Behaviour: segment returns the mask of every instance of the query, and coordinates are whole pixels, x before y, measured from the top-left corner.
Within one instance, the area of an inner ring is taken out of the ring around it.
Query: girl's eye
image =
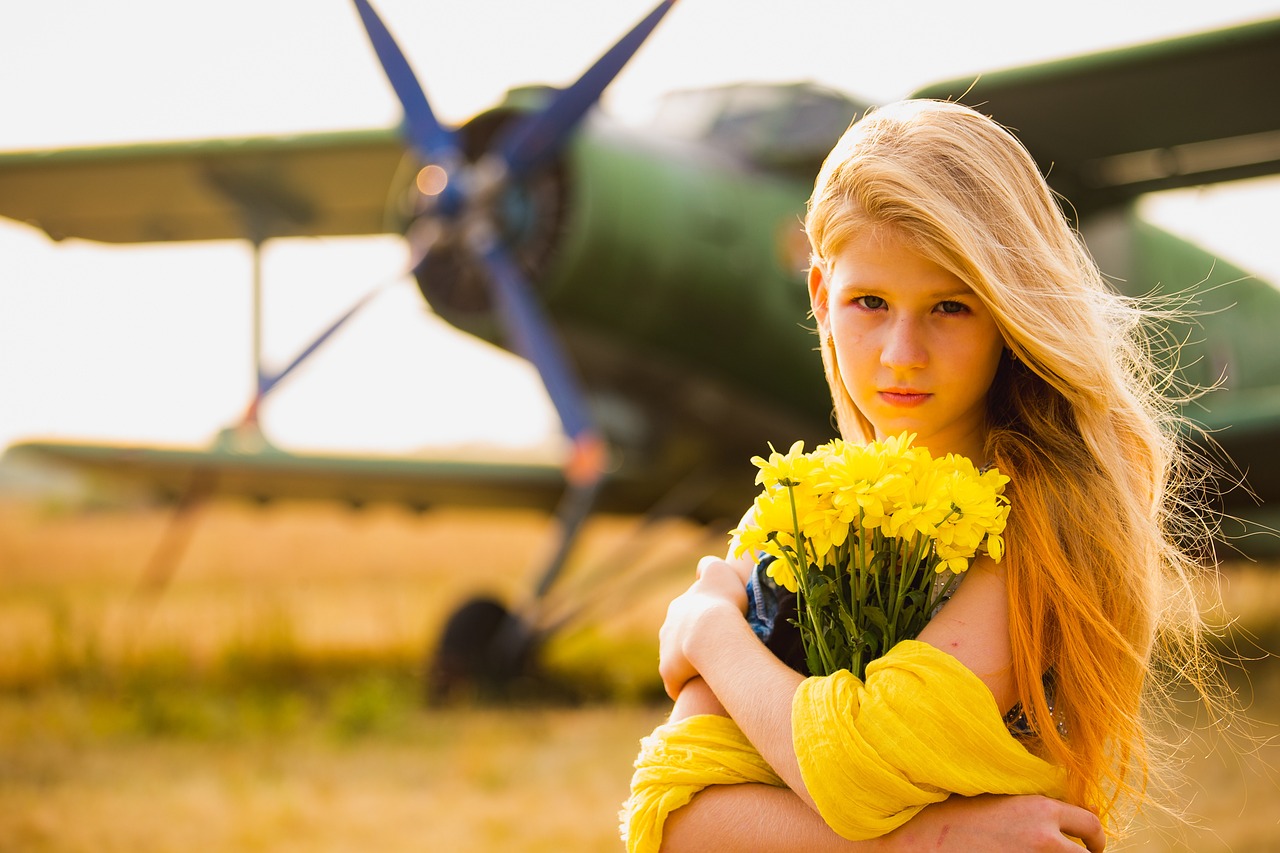
[[[958,314],[968,312],[968,306],[961,302],[949,300],[938,303],[937,309],[940,313],[947,314]]]
[[[885,308],[887,304],[882,297],[870,295],[866,295],[853,300],[854,304],[866,310],[877,311]]]

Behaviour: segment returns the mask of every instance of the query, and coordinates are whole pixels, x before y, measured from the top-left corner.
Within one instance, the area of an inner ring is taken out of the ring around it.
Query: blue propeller
[[[424,160],[440,166],[451,179],[457,177],[465,160],[454,132],[440,123],[433,111],[425,94],[402,51],[380,18],[366,0],[353,0],[377,56],[391,85],[403,108],[407,133],[410,143]],[[460,189],[454,180],[450,180],[438,197],[442,210],[449,214],[456,214],[461,205]]]
[[[495,308],[500,323],[509,333],[513,348],[538,368],[541,379],[555,405],[566,434],[574,440],[593,427],[568,360],[557,338],[551,333],[550,324],[532,295],[521,271],[508,252],[492,235],[484,234],[473,238],[475,252],[482,260],[490,276]]]
[[[483,175],[463,155],[456,133],[440,124],[402,51],[367,0],[353,0],[377,55],[404,110],[408,140],[424,159],[444,170],[446,180],[432,212],[441,217],[444,230],[463,237],[463,243],[484,268],[498,319],[515,351],[534,364],[575,450],[568,473],[571,479],[588,482],[598,479],[603,468],[603,446],[593,425],[576,374],[521,269],[499,236],[492,200],[510,181],[521,181],[546,164],[562,149],[578,124],[676,1],[664,0],[570,86],[556,93],[544,108],[521,119],[499,137],[487,159],[499,165],[496,178],[491,170]]]
[[[538,167],[557,153],[589,109],[597,103],[602,93],[636,52],[677,0],[664,0],[611,48],[573,84],[557,93],[546,107],[514,125],[498,145],[500,155],[513,175],[521,176]]]

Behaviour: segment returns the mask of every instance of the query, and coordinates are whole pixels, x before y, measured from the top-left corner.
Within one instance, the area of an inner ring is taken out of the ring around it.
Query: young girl
[[[1008,475],[1011,510],[1002,563],[981,556],[917,640],[894,647],[865,685],[843,675],[806,679],[771,654],[747,625],[744,582],[753,568],[742,561],[703,559],[692,588],[673,602],[661,633],[661,676],[676,705],[670,722],[645,741],[623,818],[629,849],[804,850],[887,849],[1079,850],[1074,838],[1099,851],[1130,808],[1146,798],[1149,761],[1142,711],[1167,613],[1196,614],[1187,579],[1194,562],[1179,547],[1195,514],[1182,508],[1185,463],[1173,407],[1157,391],[1169,386],[1148,357],[1139,308],[1107,287],[1027,152],[1008,131],[974,110],[948,102],[908,101],[875,110],[852,126],[823,163],[805,222],[812,249],[809,291],[840,432],[847,440],[866,441],[909,432],[935,456],[956,452]],[[967,738],[990,738],[1009,771],[1001,792],[1040,796],[960,798],[961,788],[912,784],[914,769],[899,767],[887,735],[905,714],[939,734],[939,762],[963,763]],[[847,727],[858,746],[809,748]],[[837,763],[846,787],[815,787]],[[861,794],[861,780],[875,777],[875,790]]]

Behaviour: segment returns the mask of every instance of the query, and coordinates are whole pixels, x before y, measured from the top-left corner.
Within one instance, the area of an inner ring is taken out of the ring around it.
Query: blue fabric
[[[748,604],[746,618],[753,632],[766,645],[772,637],[781,609],[781,596],[785,591],[767,574],[766,569],[777,558],[771,555],[764,555],[756,564],[747,585],[747,596]]]

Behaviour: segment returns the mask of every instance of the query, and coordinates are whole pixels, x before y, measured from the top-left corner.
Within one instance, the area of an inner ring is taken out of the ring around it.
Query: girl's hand
[[[725,616],[741,619],[746,610],[747,603],[745,586],[735,565],[718,557],[708,556],[699,561],[695,581],[687,591],[673,600],[669,606],[666,619],[659,633],[660,647],[659,671],[668,695],[674,700],[686,682],[699,673],[689,660],[689,650],[699,642],[709,641],[714,632],[713,619]]]
[[[1041,796],[985,796],[974,797],[953,796],[940,803],[927,807],[906,824],[883,838],[886,848],[896,851],[1014,851],[1032,853],[1078,853],[1082,849],[1071,837],[1082,839],[1091,853],[1102,853],[1107,839],[1101,823],[1094,814],[1084,809]]]

